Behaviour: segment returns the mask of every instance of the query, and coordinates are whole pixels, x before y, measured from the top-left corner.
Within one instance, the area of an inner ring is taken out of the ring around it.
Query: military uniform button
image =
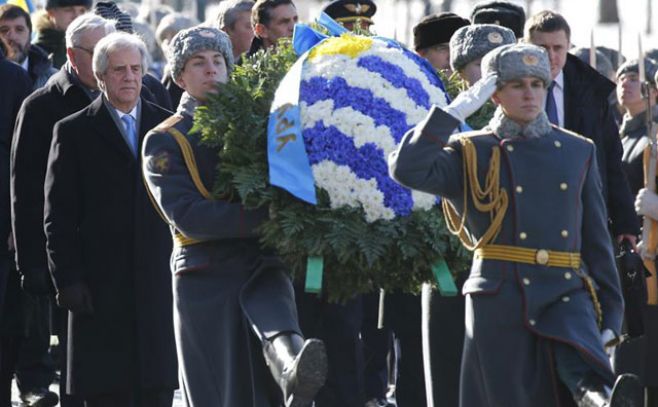
[[[527,234],[525,232],[521,232],[519,235],[519,237],[521,240],[525,240],[527,238]]]
[[[564,278],[568,280],[569,280],[573,277],[572,276],[571,272],[565,272],[564,274]]]
[[[560,185],[560,189],[563,191],[567,190],[568,188],[568,187],[567,183],[561,183]]]
[[[567,230],[563,230],[561,231],[561,235],[563,238],[567,238],[569,234]]]
[[[523,284],[527,286],[530,285],[530,280],[527,278],[523,278]]]
[[[564,301],[565,303],[570,301],[570,297],[566,296],[563,296],[562,299],[563,303]]]
[[[561,142],[557,140],[554,143],[555,147],[560,148],[561,146]]]
[[[529,323],[531,326],[535,326],[536,325],[536,321],[533,319],[531,319],[530,318]]]
[[[521,186],[517,186],[516,188],[516,192],[520,194],[521,193],[523,192],[523,187]]]
[[[506,147],[506,148],[509,152],[513,152],[514,150],[514,146],[510,144],[509,143]]]

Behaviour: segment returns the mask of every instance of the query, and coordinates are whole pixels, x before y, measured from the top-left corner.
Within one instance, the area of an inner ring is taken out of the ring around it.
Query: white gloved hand
[[[495,74],[491,74],[480,79],[468,89],[462,92],[443,110],[462,123],[471,115],[481,108],[491,97],[496,92],[496,83],[499,77]]]
[[[655,193],[645,188],[641,188],[638,193],[635,202],[635,206],[636,212],[640,215],[647,216],[655,220],[658,220],[658,195]]]
[[[636,248],[636,252],[641,258],[647,260],[651,260],[656,258],[656,256],[655,252],[651,253],[647,250],[645,245],[643,241],[641,241],[637,243]]]
[[[619,342],[619,339],[614,333],[611,329],[604,329],[601,334],[601,342],[603,346],[605,351],[610,358],[614,355],[614,351]]]

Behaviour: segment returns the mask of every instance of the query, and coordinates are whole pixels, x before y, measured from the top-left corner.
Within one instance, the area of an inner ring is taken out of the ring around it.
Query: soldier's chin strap
[[[500,150],[498,146],[492,148],[492,152],[484,188],[480,185],[477,168],[477,151],[471,140],[465,137],[461,138],[464,179],[464,207],[461,217],[456,210],[446,199],[442,199],[442,205],[446,219],[447,226],[451,233],[459,237],[462,243],[467,249],[472,251],[490,243],[496,238],[502,227],[502,222],[508,206],[508,196],[506,190],[500,187]],[[478,211],[490,214],[491,222],[489,227],[479,240],[475,241],[465,226],[468,204],[469,189],[475,207]]]

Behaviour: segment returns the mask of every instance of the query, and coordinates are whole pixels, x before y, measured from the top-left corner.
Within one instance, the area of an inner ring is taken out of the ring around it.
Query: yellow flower
[[[311,51],[309,55],[309,60],[313,60],[321,56],[342,55],[346,55],[354,58],[358,56],[362,53],[369,50],[372,46],[373,41],[370,37],[354,35],[346,32],[339,37],[332,37],[325,40]]]

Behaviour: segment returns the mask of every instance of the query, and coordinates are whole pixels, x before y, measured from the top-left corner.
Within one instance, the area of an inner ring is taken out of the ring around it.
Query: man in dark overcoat
[[[639,233],[639,223],[634,210],[633,199],[628,183],[621,167],[621,162],[623,151],[614,114],[608,101],[611,94],[615,89],[615,84],[569,52],[571,30],[566,20],[560,14],[550,11],[543,11],[530,17],[526,23],[524,37],[525,42],[544,47],[548,52],[551,64],[551,75],[554,83],[547,89],[546,111],[550,121],[554,124],[591,139],[597,147],[597,159],[601,176],[603,191],[610,220],[610,231],[619,243],[625,239],[635,244]]]
[[[9,262],[9,250],[8,243],[10,231],[9,164],[10,147],[14,122],[24,98],[30,93],[31,84],[28,76],[20,67],[6,58],[5,51],[10,51],[0,43],[0,76],[8,84],[0,94],[0,312],[1,314]]]
[[[168,263],[171,241],[167,229],[150,202],[141,175],[139,149],[145,133],[168,116],[168,112],[140,97],[142,73],[146,71],[148,58],[146,47],[138,37],[124,33],[113,33],[101,39],[94,49],[93,70],[103,94],[87,108],[60,121],[55,126],[46,175],[44,220],[49,266],[56,286],[58,304],[70,310],[69,316],[68,393],[80,395],[88,406],[171,406],[174,390],[177,386],[177,368],[173,329],[171,287]]]
[[[102,37],[114,31],[113,24],[97,16],[86,14],[71,22],[67,29],[69,41],[66,64],[49,79],[45,86],[37,90],[26,99],[22,106],[18,116],[11,148],[11,176],[12,224],[16,251],[15,256],[17,266],[22,278],[24,291],[36,300],[32,304],[39,304],[41,311],[52,302],[52,285],[48,269],[43,221],[44,196],[43,189],[53,129],[56,122],[88,106],[99,94],[96,81],[93,75],[91,50]],[[48,349],[51,333],[59,337],[59,349],[63,352],[61,363],[65,362],[67,316],[65,310],[55,308],[52,312],[53,328],[51,332],[46,320],[46,342],[43,348],[45,353]],[[63,407],[74,407],[82,405],[71,396],[66,395],[66,368],[61,365],[60,398]],[[23,341],[14,341],[12,353],[18,354]]]
[[[483,84],[495,76],[495,87],[479,96],[482,104],[491,96],[499,107],[485,130],[449,136],[465,116],[456,113],[453,106],[432,108],[427,118],[407,134],[389,160],[391,176],[410,188],[441,195],[448,226],[475,255],[470,273],[461,291],[466,295],[465,338],[460,388],[460,405],[464,407],[506,406],[510,407],[570,405],[574,401],[581,407],[639,407],[643,399],[640,383],[634,375],[622,376],[615,380],[606,351],[620,333],[623,314],[623,300],[607,228],[607,217],[596,160],[596,149],[592,141],[552,125],[543,110],[547,87],[551,82],[548,54],[541,47],[524,45],[504,45],[488,53],[482,61]]]

